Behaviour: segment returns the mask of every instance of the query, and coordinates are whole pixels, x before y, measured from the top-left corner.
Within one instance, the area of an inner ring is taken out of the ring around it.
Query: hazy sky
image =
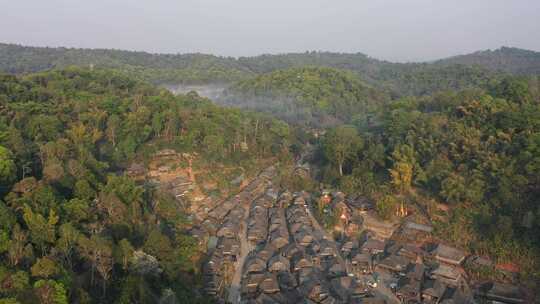
[[[365,53],[373,57],[395,61],[429,60],[484,49],[494,49],[503,45],[540,50],[540,0],[301,0],[0,0],[0,41],[34,46],[61,46],[95,48],[110,48],[173,53],[198,52],[232,56],[242,56],[266,53],[301,52],[307,50],[320,50]]]

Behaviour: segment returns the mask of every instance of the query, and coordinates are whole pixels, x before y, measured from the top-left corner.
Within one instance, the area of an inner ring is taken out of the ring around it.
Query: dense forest
[[[421,212],[433,222],[440,239],[448,240],[475,254],[491,256],[501,263],[517,263],[522,271],[524,282],[537,282],[540,277],[540,206],[537,201],[540,194],[540,83],[537,77],[529,78],[505,78],[485,90],[477,89],[440,92],[432,96],[403,98],[381,107],[377,113],[378,125],[361,129],[357,126],[343,125],[328,130],[320,145],[320,159],[325,167],[320,176],[328,183],[333,184],[348,193],[361,193],[375,201],[378,214],[385,218],[392,218],[400,204]]]
[[[249,108],[270,113],[295,124],[319,127],[340,124],[353,120],[365,120],[371,110],[389,100],[389,96],[363,83],[351,72],[329,68],[311,67],[304,67],[277,71],[261,75],[254,78],[236,83],[226,91],[219,102],[238,107]]]
[[[504,48],[445,59],[434,63],[394,63],[375,59],[360,53],[352,54],[321,52],[311,52],[236,58],[199,54],[155,54],[116,50],[26,47],[10,44],[0,44],[0,71],[11,73],[26,73],[75,65],[115,68],[129,73],[140,79],[158,83],[229,83],[250,78],[260,74],[288,68],[308,66],[330,67],[352,71],[363,81],[375,87],[390,92],[393,96],[416,95],[428,95],[442,89],[465,89],[484,84],[490,78],[502,73],[525,74],[537,74],[539,70],[540,55],[536,52],[512,48]]]
[[[469,65],[476,65],[484,67],[493,71],[502,71],[513,74],[522,75],[540,74],[540,62],[539,64],[540,53],[538,52],[515,48],[507,47],[502,47],[495,50],[490,50],[475,52],[471,54],[456,56],[434,62],[436,65],[450,65],[454,64]]]
[[[284,123],[256,114],[218,107],[194,94],[177,96],[128,77],[117,71],[96,69],[69,68],[24,76],[0,75],[0,299],[0,303],[143,303],[207,302],[196,292],[200,282],[197,242],[185,232],[189,224],[188,216],[172,197],[144,185],[139,185],[121,172],[132,161],[143,162],[153,152],[163,148],[171,148],[188,153],[196,153],[202,163],[232,163],[240,165],[252,161],[286,154],[291,143],[289,127]]]

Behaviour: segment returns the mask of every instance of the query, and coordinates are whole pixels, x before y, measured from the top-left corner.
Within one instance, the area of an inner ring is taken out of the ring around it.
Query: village
[[[440,242],[434,242],[432,237],[433,227],[406,219],[401,222],[388,222],[380,220],[373,210],[373,204],[364,198],[348,197],[342,192],[323,191],[319,198],[305,192],[292,193],[276,187],[273,182],[277,169],[271,165],[242,188],[240,192],[222,201],[203,199],[192,210],[193,227],[190,232],[206,250],[208,256],[202,268],[204,286],[203,293],[219,302],[230,303],[411,303],[527,303],[525,292],[514,285],[491,282],[471,282],[463,264],[494,266],[484,257],[470,256],[464,251]],[[160,167],[149,173],[163,189],[174,194],[179,201],[195,187],[188,177],[177,177],[166,168]],[[315,213],[317,208],[333,213],[339,218],[332,234],[321,226]],[[165,151],[157,157],[174,159],[178,155]],[[166,183],[158,181],[171,174]]]
[[[218,239],[210,259],[205,265],[204,273],[207,278],[206,294],[217,296],[228,294],[227,300],[233,303],[462,303],[525,303],[524,295],[518,287],[490,282],[479,285],[471,286],[463,265],[468,258],[479,262],[477,257],[470,257],[463,251],[441,243],[422,243],[422,239],[428,239],[433,227],[412,222],[406,222],[398,226],[388,225],[375,219],[366,208],[355,206],[355,202],[345,200],[343,195],[334,192],[331,206],[342,214],[341,219],[349,221],[352,216],[362,217],[361,226],[352,228],[364,231],[360,238],[345,236],[337,242],[321,228],[312,214],[310,196],[306,193],[277,192],[270,183],[270,172],[266,171],[235,198],[237,204],[224,203],[216,212],[211,212],[212,218],[222,223],[215,235]],[[235,281],[231,279],[231,271],[242,272]],[[351,221],[351,225],[359,224]]]

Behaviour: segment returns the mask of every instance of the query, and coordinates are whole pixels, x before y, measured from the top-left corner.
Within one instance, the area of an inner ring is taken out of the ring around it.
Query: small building
[[[417,261],[418,259],[422,259],[426,254],[426,252],[420,247],[416,246],[412,244],[404,244],[398,249],[397,254],[398,255],[403,256],[410,259],[412,261]]]
[[[306,230],[301,230],[297,232],[296,233],[294,236],[295,241],[302,246],[308,247],[307,246],[311,244],[313,241],[313,234]]]
[[[245,273],[261,273],[265,271],[266,269],[266,261],[258,257],[253,257],[249,258],[246,262],[245,266]]]
[[[290,269],[290,264],[289,260],[284,257],[280,255],[274,255],[268,262],[268,271],[273,272],[278,272],[287,271],[287,273]]]
[[[243,285],[242,292],[245,294],[253,294],[257,292],[259,285],[263,280],[265,278],[265,274],[261,273],[249,273],[244,277],[242,281]]]
[[[384,253],[385,249],[385,242],[378,240],[369,238],[362,246],[361,249],[363,253],[368,253],[372,255],[381,254],[379,253]]]
[[[441,264],[430,272],[430,277],[433,279],[438,280],[448,285],[454,286],[458,286],[460,284],[462,277],[462,272],[459,268],[443,264]]]
[[[240,241],[234,238],[220,238],[220,242],[219,240],[217,248],[221,249],[224,256],[226,256],[230,258],[235,262],[237,257],[240,253]]]
[[[398,226],[394,223],[384,221],[380,220],[377,216],[368,212],[368,213],[362,215],[363,221],[363,227],[367,230],[372,231],[377,238],[382,239],[386,239],[390,238]]]
[[[320,248],[320,255],[324,257],[335,256],[337,255],[336,248],[334,243],[328,240],[324,239],[323,239],[319,242]]]
[[[372,273],[373,270],[372,265],[372,258],[370,254],[368,253],[357,253],[351,260],[351,270],[357,275]]]
[[[329,296],[329,291],[327,287],[323,285],[321,281],[320,280],[312,279],[314,280],[309,280],[303,284],[302,283],[301,289],[303,294],[307,296],[310,300],[320,303]]]
[[[436,248],[431,253],[434,259],[442,263],[453,265],[460,265],[464,260],[466,256],[463,251],[443,244],[438,244]]]
[[[276,275],[274,274],[266,274],[266,275],[259,285],[259,289],[264,293],[269,294],[276,293],[280,291],[279,286]]]
[[[308,256],[299,254],[301,255],[295,255],[291,261],[293,271],[298,271],[304,268],[313,267],[313,264],[311,260]]]
[[[388,271],[392,273],[399,274],[405,274],[406,271],[409,264],[410,263],[408,259],[401,256],[395,255],[390,255],[381,260],[376,266],[376,270],[377,269]]]
[[[478,288],[476,292],[477,296],[481,297],[488,300],[511,304],[518,304],[526,302],[524,293],[519,287],[511,285],[499,283],[491,282],[482,285]]]

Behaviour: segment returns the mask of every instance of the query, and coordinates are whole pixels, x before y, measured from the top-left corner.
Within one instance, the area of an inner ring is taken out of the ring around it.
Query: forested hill
[[[72,65],[104,67],[121,69],[134,75],[138,78],[156,83],[230,83],[277,70],[295,67],[312,66],[330,67],[349,70],[355,73],[365,82],[375,87],[389,91],[395,96],[412,95],[427,95],[439,90],[450,89],[459,89],[482,86],[497,73],[504,72],[522,74],[538,74],[540,61],[536,52],[510,48],[502,48],[496,51],[488,51],[450,58],[433,63],[394,63],[375,59],[360,53],[351,54],[324,52],[311,52],[236,58],[199,54],[154,54],[139,52],[117,50],[29,47],[8,44],[0,44],[0,71],[19,74],[65,67]]]
[[[493,71],[502,71],[514,74],[523,75],[536,75],[540,74],[540,52],[533,51],[516,48],[504,47],[498,49],[481,51],[470,54],[452,57],[436,61],[435,64],[440,65],[451,65],[455,64],[470,65],[478,65]]]
[[[219,107],[195,94],[175,96],[167,91],[142,83],[111,70],[71,68],[24,76],[0,75],[0,298],[2,303],[155,303],[167,301],[174,303],[208,303],[195,291],[200,285],[199,267],[200,249],[195,240],[185,232],[189,227],[189,220],[184,210],[173,197],[146,184],[141,187],[121,171],[131,161],[144,162],[158,150],[168,148],[193,155],[198,163],[218,167],[228,163],[240,166],[287,153],[290,135],[287,124],[259,115]]]
[[[39,47],[30,47],[0,43],[0,71],[17,74],[36,72],[56,68],[64,68],[72,65],[83,66],[90,66],[121,69],[139,78],[157,83],[170,82],[229,82],[245,78],[251,75],[249,69],[242,65],[235,59],[202,54],[153,54],[142,52],[102,49],[49,48]]]
[[[353,119],[364,120],[369,112],[389,99],[385,94],[363,83],[351,72],[329,68],[313,67],[303,67],[277,71],[264,74],[248,80],[237,83],[227,90],[223,99],[226,104],[270,113],[294,123],[322,126],[349,122]]]

